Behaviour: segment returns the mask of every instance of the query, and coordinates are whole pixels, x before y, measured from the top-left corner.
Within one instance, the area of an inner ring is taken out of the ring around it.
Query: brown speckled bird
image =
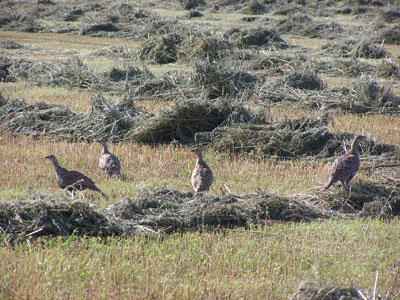
[[[361,140],[366,139],[366,137],[358,134],[355,138],[352,144],[351,149],[341,156],[336,159],[335,160],[329,170],[329,179],[328,183],[325,188],[326,190],[338,181],[341,181],[343,187],[347,189],[349,188],[349,184],[352,179],[358,171],[360,166],[360,162],[358,150],[359,146]]]
[[[204,160],[203,159],[201,150],[197,148],[195,148],[190,151],[196,154],[198,158],[194,169],[192,173],[191,180],[192,185],[195,191],[195,197],[201,196],[200,195],[205,192],[208,192],[213,182],[213,174],[211,170]]]
[[[113,154],[108,151],[107,143],[103,140],[98,140],[97,142],[101,144],[103,148],[99,161],[100,168],[111,178],[114,174],[120,179],[122,179],[121,173],[120,171],[121,167],[119,159]]]
[[[60,188],[65,189],[70,193],[73,200],[75,195],[75,190],[79,190],[79,191],[87,189],[101,193],[103,197],[108,198],[95,184],[90,178],[81,173],[77,171],[71,171],[64,168],[60,166],[55,156],[53,155],[49,155],[44,158],[51,160],[54,166],[56,172],[57,178],[57,183]]]

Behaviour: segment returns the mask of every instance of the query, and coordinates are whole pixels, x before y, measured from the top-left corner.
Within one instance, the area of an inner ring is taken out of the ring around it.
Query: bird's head
[[[55,155],[52,154],[47,156],[46,155],[45,159],[48,159],[53,162],[54,165],[58,165],[58,162],[55,156]]]
[[[194,148],[190,150],[191,152],[195,153],[198,157],[202,157],[202,151],[198,148]]]
[[[367,139],[367,137],[362,135],[357,135],[354,140],[355,143],[360,143],[362,141]]]
[[[52,154],[47,156],[46,155],[45,159],[48,159],[52,161],[56,160],[56,157]]]
[[[358,135],[354,138],[354,142],[353,140],[351,151],[357,154],[359,150],[360,146],[360,142],[367,139],[367,137],[362,135]]]
[[[101,139],[96,141],[97,142],[104,146],[106,143],[104,140]]]

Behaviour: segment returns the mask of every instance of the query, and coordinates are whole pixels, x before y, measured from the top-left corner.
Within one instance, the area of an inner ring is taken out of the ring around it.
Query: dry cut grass
[[[49,86],[45,87],[41,87],[25,82],[20,81],[18,82],[13,82],[1,83],[2,89],[2,95],[7,99],[23,99],[28,104],[32,104],[42,102],[53,104],[61,104],[66,106],[73,111],[78,112],[86,112],[90,105],[90,100],[91,94],[87,91],[83,91],[62,87],[55,87]]]
[[[44,50],[56,50],[62,52],[74,50],[79,52],[81,54],[87,53],[91,51],[99,50],[105,47],[113,46],[117,45],[132,48],[136,48],[139,44],[131,40],[125,39],[106,38],[100,37],[93,37],[81,35],[56,34],[48,33],[30,33],[22,32],[0,31],[0,40],[12,40],[23,45],[28,45],[40,48]]]
[[[400,279],[399,275],[400,227],[399,219],[388,223],[371,220],[359,221],[331,221],[295,224],[280,224],[247,230],[236,230],[219,233],[191,233],[171,235],[153,239],[140,237],[132,238],[109,238],[105,240],[92,238],[45,239],[13,246],[0,245],[0,267],[2,271],[0,278],[0,299],[6,299],[190,299],[288,299],[296,290],[299,283],[304,280],[333,283],[346,287],[352,286],[359,289],[371,300],[376,270],[379,274],[376,289],[381,296],[399,293]]]
[[[349,132],[363,134],[375,139],[377,142],[386,143],[396,144],[400,145],[400,119],[398,116],[384,115],[364,115],[346,114],[334,117],[334,126],[331,126],[330,130],[333,132]]]

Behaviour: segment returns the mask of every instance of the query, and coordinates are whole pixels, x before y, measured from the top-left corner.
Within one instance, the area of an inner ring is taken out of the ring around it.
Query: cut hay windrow
[[[342,145],[343,141],[349,142],[354,138],[354,134],[349,133],[337,134],[330,133],[328,129],[329,115],[326,115],[320,118],[302,118],[290,120],[286,120],[272,124],[257,125],[255,124],[234,124],[230,126],[219,126],[211,132],[203,132],[196,134],[197,142],[216,151],[236,153],[246,153],[258,156],[274,156],[284,158],[297,158],[309,156],[322,158],[331,157],[343,152]],[[397,145],[392,145],[377,143],[373,139],[368,139],[363,147],[365,155],[378,155],[390,160],[399,157],[400,153],[400,147]]]
[[[320,187],[306,193],[289,196],[281,196],[263,191],[240,195],[227,194],[219,195],[205,195],[200,198],[194,197],[192,193],[161,188],[151,191],[139,191],[135,197],[123,197],[101,209],[89,205],[87,201],[71,201],[65,197],[48,195],[37,195],[25,200],[5,200],[0,203],[0,225],[1,235],[6,236],[8,240],[19,240],[27,238],[34,238],[44,235],[60,236],[77,235],[104,236],[117,235],[157,234],[181,231],[218,228],[246,227],[250,225],[263,225],[272,221],[288,222],[299,222],[319,219],[336,218],[369,217],[385,219],[400,215],[400,179],[393,178],[393,173],[383,176],[381,180],[372,182],[362,181],[353,181],[351,193],[347,192],[338,186],[325,193]]]
[[[245,108],[240,104],[230,103],[223,99],[217,101],[203,100],[178,102],[172,109],[161,111],[154,115],[137,109],[129,99],[116,104],[106,101],[101,95],[92,98],[91,106],[87,112],[78,114],[61,105],[39,103],[28,105],[24,101],[16,100],[9,102],[0,100],[0,130],[37,137],[44,136],[66,141],[93,141],[101,138],[112,143],[122,141],[153,145],[169,143],[178,143],[186,145],[198,144],[221,152],[244,153],[266,156],[274,155],[281,158],[314,156],[319,157],[330,157],[342,152],[342,140],[350,141],[354,134],[334,134],[328,131],[329,113],[319,117],[292,119],[274,123],[266,123],[265,111]],[[392,159],[399,156],[399,147],[395,145],[385,145],[369,139],[364,150],[365,155],[379,155]]]
[[[9,241],[19,240],[24,238],[44,236],[69,236],[74,234],[78,235],[97,236],[106,236],[122,234],[122,230],[117,224],[113,224],[106,216],[98,212],[96,209],[84,202],[70,202],[63,198],[59,198],[49,195],[38,195],[26,200],[0,201],[0,224],[1,234],[8,236]]]
[[[5,81],[14,81],[21,79],[29,81],[39,85],[58,86],[102,92],[109,92],[119,94],[126,92],[133,86],[141,85],[143,80],[152,80],[154,77],[147,68],[140,69],[133,66],[128,66],[124,69],[113,68],[108,71],[97,73],[91,70],[77,57],[72,57],[66,61],[33,61],[21,59],[14,59],[2,58],[0,61],[0,76]]]
[[[40,102],[28,106],[24,101],[18,100],[14,100],[10,102],[3,101],[0,107],[0,130],[14,133],[18,133],[35,137],[44,136],[55,138],[60,140],[75,141],[92,141],[98,139],[105,139],[111,141],[121,141],[132,126],[133,117],[143,114],[132,106],[125,102],[114,104],[109,103],[102,96],[92,97],[91,108],[85,113],[76,113],[70,110],[65,105],[49,104]]]
[[[354,40],[345,40],[343,41],[330,43],[324,45],[320,47],[321,53],[328,54],[338,57],[351,58],[360,58],[375,59],[386,58],[390,56],[390,55],[383,47],[377,46],[369,42],[364,40],[360,41]]]
[[[375,295],[367,298],[362,294],[362,292],[354,287],[345,287],[338,285],[331,284],[319,282],[309,281],[304,281],[299,284],[298,290],[295,293],[291,298],[293,300],[318,300],[322,299],[327,300],[335,300],[339,299],[354,300],[358,300],[373,299]]]

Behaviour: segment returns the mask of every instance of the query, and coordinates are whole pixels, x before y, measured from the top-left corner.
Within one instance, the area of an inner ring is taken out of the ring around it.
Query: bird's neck
[[[107,145],[103,145],[102,155],[103,154],[108,154],[109,153]]]
[[[52,160],[52,162],[57,173],[61,168],[62,168],[59,164],[57,160]]]
[[[202,165],[206,164],[202,157],[203,156],[198,156],[197,163],[198,164]]]
[[[359,146],[359,142],[355,141],[354,141],[351,148],[349,152],[352,154],[357,155],[359,154],[358,150]]]

